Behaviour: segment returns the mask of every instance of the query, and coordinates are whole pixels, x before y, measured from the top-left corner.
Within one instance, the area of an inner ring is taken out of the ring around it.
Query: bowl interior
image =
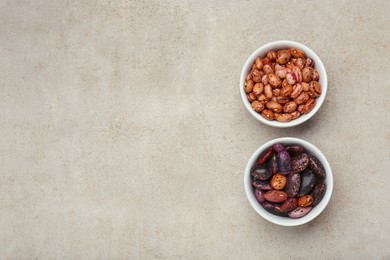
[[[290,127],[298,125],[306,121],[312,117],[319,109],[324,101],[327,91],[327,76],[325,68],[322,62],[315,52],[308,47],[300,43],[292,41],[276,41],[264,45],[253,52],[246,62],[241,73],[240,82],[240,91],[242,99],[247,109],[256,119],[265,124],[275,127]],[[316,69],[320,75],[319,82],[322,88],[322,92],[320,96],[316,100],[316,106],[307,114],[302,115],[298,118],[289,122],[285,122],[271,121],[264,119],[260,114],[256,112],[252,109],[251,104],[248,100],[244,89],[245,81],[247,75],[250,71],[253,63],[257,57],[264,57],[268,51],[272,50],[276,51],[282,49],[287,49],[290,48],[298,48],[304,51],[306,56],[314,60]]]
[[[295,226],[304,224],[312,220],[320,214],[325,208],[330,200],[333,189],[333,175],[329,164],[325,156],[320,150],[310,143],[301,139],[289,137],[285,137],[272,140],[261,146],[250,158],[246,167],[244,177],[244,185],[246,194],[251,205],[256,211],[259,214],[264,218],[273,223],[284,226]],[[305,216],[301,218],[294,219],[286,217],[277,216],[265,210],[257,200],[254,194],[254,189],[251,183],[251,168],[256,162],[259,155],[275,143],[280,143],[284,145],[290,145],[295,144],[303,146],[306,152],[313,155],[321,162],[325,169],[326,175],[325,181],[327,186],[326,192],[321,202],[317,205]]]

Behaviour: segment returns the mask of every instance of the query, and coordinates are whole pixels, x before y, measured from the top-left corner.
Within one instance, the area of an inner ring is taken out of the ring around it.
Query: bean
[[[276,52],[274,51],[268,51],[267,54],[267,58],[268,58],[272,61],[276,60]]]
[[[266,105],[267,107],[267,108],[274,112],[282,112],[283,108],[282,105],[275,101],[269,101],[269,103],[268,101]]]
[[[300,174],[298,173],[294,173],[294,172],[287,175],[285,192],[287,193],[288,197],[293,197],[297,196],[298,193],[300,188],[301,182]]]
[[[286,113],[290,113],[293,112],[297,109],[297,105],[296,102],[292,101],[289,101],[291,102],[287,102],[283,107],[283,111]]]
[[[303,109],[303,113],[306,114],[310,112],[315,106],[316,103],[315,99],[309,99],[305,104]]]
[[[303,81],[308,83],[309,82],[312,80],[312,68],[310,67],[305,67],[302,71],[302,79]]]
[[[257,57],[255,61],[256,67],[259,71],[260,70],[263,68],[263,63],[261,59],[259,58],[261,57]]]
[[[301,50],[296,48],[291,48],[289,49],[291,54],[294,58],[303,58],[305,57],[305,53]]]
[[[272,88],[270,84],[266,84],[268,85],[265,85],[264,89],[264,93],[265,97],[269,100],[271,99],[273,95]]]
[[[299,207],[294,210],[288,213],[288,216],[292,218],[298,218],[302,217],[306,215],[311,211],[312,207]]]
[[[275,119],[280,122],[288,122],[292,120],[292,118],[291,114],[288,113],[278,114],[275,113],[274,116],[275,114]]]
[[[271,110],[267,109],[264,109],[261,114],[264,118],[271,121],[274,120],[274,114]]]
[[[282,64],[280,65],[285,64],[291,59],[291,55],[290,51],[286,50],[283,50],[277,53],[277,60],[276,58],[277,63]]]
[[[264,194],[264,198],[268,201],[271,202],[278,203],[286,201],[288,197],[286,193],[283,191],[273,190],[269,190]]]
[[[265,107],[263,102],[261,101],[256,100],[252,102],[251,105],[253,110],[257,112],[261,112],[264,108]]]
[[[292,92],[290,96],[290,97],[294,99],[298,97],[302,92],[303,90],[303,86],[299,83],[295,85],[292,88]]]
[[[262,83],[256,83],[253,87],[253,93],[257,96],[261,94],[262,92],[263,94],[264,86]]]

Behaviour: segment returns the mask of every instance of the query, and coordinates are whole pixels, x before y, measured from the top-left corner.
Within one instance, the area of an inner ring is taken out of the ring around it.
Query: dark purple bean
[[[286,183],[285,192],[287,193],[288,197],[293,197],[297,196],[298,192],[299,192],[301,183],[300,177],[301,177],[299,173],[289,173],[291,174],[287,175],[287,179]]]
[[[301,172],[307,168],[309,161],[309,156],[305,153],[301,153],[297,155],[296,156],[291,158],[291,167],[293,172]]]
[[[263,191],[259,189],[255,189],[255,196],[257,200],[261,203],[263,203],[265,200],[264,196],[264,192]]]
[[[312,206],[315,206],[319,204],[323,198],[326,192],[326,184],[323,180],[323,182],[319,182],[314,188],[311,194],[313,197],[313,201]]]
[[[259,166],[255,167],[251,173],[251,174],[255,181],[256,180],[265,180],[269,179],[272,175],[272,174],[267,167],[263,166]]]
[[[308,170],[306,170],[301,173],[301,183],[300,190],[298,194],[299,198],[300,197],[309,193],[312,191],[315,185],[317,179],[316,178],[312,171]]]
[[[326,176],[324,168],[320,161],[318,159],[311,155],[309,155],[309,167],[317,177],[321,179],[325,179]]]
[[[276,156],[274,153],[269,160],[268,162],[268,166],[271,173],[274,174],[277,172],[277,165]]]
[[[279,153],[280,152],[285,151],[285,149],[283,145],[279,143],[277,143],[273,145],[273,150],[274,148],[275,153]]]
[[[291,145],[293,146],[288,146],[286,149],[289,153],[292,157],[293,156],[303,152],[304,150],[302,146],[298,145]]]
[[[277,203],[273,203],[266,201],[264,201],[262,205],[264,208],[264,209],[273,214],[280,216],[287,216],[287,214],[280,211],[280,208],[281,204]]]
[[[294,218],[299,218],[304,216],[310,212],[312,208],[313,207],[299,207],[289,213],[288,214],[289,217]]]
[[[297,200],[296,198],[289,198],[279,207],[281,208],[279,208],[281,212],[285,212],[286,213],[291,211],[297,208],[298,205]]]
[[[291,160],[290,156],[287,151],[281,151],[283,152],[279,152],[276,156],[277,166],[278,172],[285,175],[289,174],[291,171]]]
[[[257,160],[257,165],[261,165],[267,161],[271,156],[273,153],[273,149],[271,146],[270,148],[265,151],[265,152],[260,155],[258,161]]]
[[[272,187],[269,182],[265,181],[257,180],[255,181],[253,181],[252,184],[255,188],[262,190],[272,190]]]

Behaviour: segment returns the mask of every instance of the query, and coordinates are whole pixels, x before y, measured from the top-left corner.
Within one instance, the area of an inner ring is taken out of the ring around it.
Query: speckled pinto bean
[[[258,158],[251,171],[252,185],[255,198],[268,212],[279,216],[293,218],[300,218],[310,214],[311,210],[319,204],[325,196],[326,190],[326,184],[325,180],[326,176],[324,168],[318,159],[314,156],[306,151],[303,146],[294,144],[286,145],[280,143],[276,143],[264,150]]]
[[[264,57],[256,57],[246,78],[244,89],[248,99],[251,104],[254,111],[261,114],[266,119],[272,121],[287,122],[297,119],[302,115],[311,113],[316,105],[316,100],[322,93],[321,85],[318,81],[320,76],[314,65],[314,61],[310,57],[306,57],[305,53],[301,50],[296,48],[291,48],[287,49],[282,49],[275,51],[274,50],[268,51]],[[284,106],[281,109],[275,102]],[[256,99],[258,102],[253,103]]]

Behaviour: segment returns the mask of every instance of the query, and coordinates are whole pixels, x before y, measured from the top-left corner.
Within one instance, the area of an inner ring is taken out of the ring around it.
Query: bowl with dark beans
[[[262,123],[275,127],[290,127],[298,125],[308,120],[319,110],[325,99],[327,91],[327,76],[325,68],[322,62],[315,52],[308,47],[300,43],[292,41],[276,41],[264,45],[253,52],[246,61],[241,73],[240,80],[240,91],[243,102],[249,113]]]
[[[304,224],[316,218],[326,207],[331,197],[333,189],[333,177],[330,165],[323,153],[316,147],[312,144],[302,139],[289,137],[285,137],[272,140],[264,144],[256,150],[249,160],[245,168],[244,181],[245,192],[250,203],[257,213],[267,220],[273,223],[284,226],[295,226]]]

